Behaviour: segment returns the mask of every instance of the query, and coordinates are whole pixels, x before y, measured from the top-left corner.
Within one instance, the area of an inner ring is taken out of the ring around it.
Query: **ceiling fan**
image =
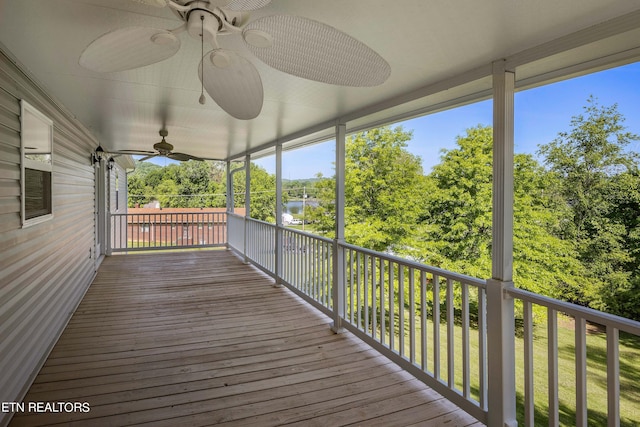
[[[272,15],[249,21],[249,12],[259,9],[269,4],[270,0],[132,0],[151,6],[170,7],[183,24],[172,30],[143,27],[127,27],[104,34],[88,45],[79,58],[80,65],[90,70],[104,73],[128,70],[156,63],[172,57],[181,47],[179,34],[185,31],[201,43],[201,59],[197,70],[202,84],[201,105],[205,102],[204,89],[223,110],[234,117],[245,120],[253,119],[260,114],[263,102],[263,88],[260,75],[253,64],[233,50],[221,48],[217,36],[240,35],[251,53],[271,67],[292,75],[329,84],[360,87],[375,86],[384,83],[390,75],[390,66],[380,55],[363,43],[335,28],[320,22],[296,16]],[[205,54],[204,43],[214,47]]]
[[[159,142],[155,143],[153,147],[155,151],[123,150],[117,151],[118,154],[138,154],[146,156],[137,161],[144,161],[154,157],[161,156],[178,161],[185,161],[194,160],[198,161],[209,160],[209,159],[202,158],[191,155],[185,153],[173,152],[174,146],[166,141],[165,139],[168,135],[168,130],[163,129],[158,132],[163,139]]]

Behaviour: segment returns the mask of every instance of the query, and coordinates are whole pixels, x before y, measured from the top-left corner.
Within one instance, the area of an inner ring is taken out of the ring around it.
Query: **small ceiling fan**
[[[172,30],[143,27],[127,27],[104,34],[88,45],[79,58],[80,65],[90,70],[103,73],[122,71],[153,64],[172,57],[182,45],[178,34],[184,31],[201,43],[201,59],[197,69],[202,85],[201,104],[205,104],[204,89],[222,109],[235,118],[247,120],[257,117],[262,109],[264,92],[260,75],[253,64],[233,50],[221,48],[218,43],[217,36],[240,35],[250,52],[269,66],[292,75],[329,84],[360,87],[375,86],[384,83],[390,75],[390,66],[380,55],[363,43],[335,28],[320,22],[296,16],[282,15],[268,16],[249,22],[249,12],[267,6],[272,0],[132,0],[151,6],[170,7],[183,24]],[[205,54],[204,43],[214,47]]]
[[[202,158],[185,153],[173,152],[174,146],[166,141],[165,139],[168,135],[168,130],[163,129],[158,132],[163,139],[153,145],[154,152],[149,151],[129,150],[121,150],[116,153],[121,154],[133,154],[146,155],[137,161],[144,161],[154,157],[161,156],[178,161],[186,161],[193,160],[197,161],[210,160],[208,159]]]

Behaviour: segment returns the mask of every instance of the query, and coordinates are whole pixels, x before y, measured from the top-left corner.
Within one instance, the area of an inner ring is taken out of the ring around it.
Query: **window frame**
[[[20,177],[21,181],[21,222],[23,228],[44,222],[52,219],[54,215],[53,206],[53,121],[33,106],[23,99],[20,103],[21,105],[20,118],[21,128],[20,165],[21,173]],[[48,192],[48,211],[50,212],[27,219],[26,214],[26,169],[49,173]],[[26,129],[26,114],[30,115],[35,119],[42,123],[48,130],[48,135],[46,143],[48,146],[50,159],[49,163],[40,162],[36,160],[28,159],[26,149],[31,146],[26,137],[29,133],[30,129]]]

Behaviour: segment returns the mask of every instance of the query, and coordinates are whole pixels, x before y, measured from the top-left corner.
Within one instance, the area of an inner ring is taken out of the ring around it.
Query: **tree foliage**
[[[594,98],[589,98],[583,113],[572,118],[570,131],[561,133],[554,141],[541,146],[539,152],[544,158],[551,177],[566,206],[566,219],[560,231],[561,237],[574,243],[580,261],[589,272],[589,280],[566,289],[564,294],[575,302],[618,314],[640,318],[639,275],[640,258],[638,253],[639,241],[638,217],[639,213],[638,196],[640,185],[638,170],[638,154],[624,150],[633,140],[638,140],[638,136],[626,131],[623,116],[618,112],[616,104],[610,107],[600,106]]]
[[[161,206],[177,208],[210,207],[226,207],[226,167],[223,162],[205,161],[189,161],[162,167],[146,162],[137,162],[135,171],[128,176],[129,206],[143,205],[153,200],[159,201]],[[251,163],[251,217],[261,220],[275,222],[275,176],[270,174],[263,168]],[[239,172],[234,175],[234,201],[236,207],[244,207],[245,179],[245,172]]]
[[[250,167],[250,192],[251,196],[250,213],[251,217],[257,219],[273,223],[275,222],[276,208],[276,179],[275,175],[270,174],[263,168],[251,162]],[[234,175],[233,181],[234,203],[236,207],[245,207],[246,178],[246,174],[243,170]],[[282,203],[286,203],[287,197],[284,193]]]
[[[479,277],[491,277],[492,199],[492,148],[493,140],[491,127],[479,126],[467,130],[466,136],[457,137],[457,148],[444,152],[440,163],[428,177],[424,219],[404,247],[407,254],[425,263]],[[514,177],[514,281],[522,288],[549,295],[559,286],[567,282],[574,284],[581,273],[581,266],[576,261],[571,245],[552,233],[561,221],[561,212],[557,209],[558,201],[546,191],[547,186],[544,169],[529,155],[519,154],[515,156]]]
[[[406,149],[407,141],[411,139],[412,134],[399,127],[393,128],[383,127],[356,134],[347,138],[346,144],[345,183],[345,237],[348,242],[376,250],[386,250],[407,236],[419,217],[422,189],[424,178],[420,158],[409,153]],[[319,201],[319,206],[309,216],[316,221],[317,229],[327,235],[332,235],[335,222],[335,178],[317,181],[315,188]]]

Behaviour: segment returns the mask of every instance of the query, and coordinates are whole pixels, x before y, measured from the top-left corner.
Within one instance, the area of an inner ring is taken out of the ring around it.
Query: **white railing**
[[[244,252],[245,242],[245,224],[244,217],[231,213],[227,213],[228,229],[228,244],[233,247],[237,248],[240,252]]]
[[[536,410],[535,399],[536,393],[546,392],[547,407],[544,411],[543,418],[548,417],[548,426],[560,426],[559,372],[558,315],[561,313],[574,319],[574,352],[575,393],[573,397],[575,406],[575,426],[586,426],[588,410],[606,412],[607,426],[620,426],[620,374],[619,335],[620,331],[640,337],[640,322],[608,314],[573,304],[557,300],[519,289],[514,288],[507,291],[509,295],[522,304],[523,322],[522,328],[523,336],[523,353],[515,356],[523,363],[524,421],[526,426],[533,426],[547,420],[536,419]],[[587,344],[587,324],[598,325],[598,329],[606,334],[606,380],[607,408],[587,406],[587,364],[588,359]],[[546,345],[547,361],[545,365],[534,367],[534,351],[539,351],[534,346],[534,312],[541,309],[542,314],[536,323],[546,323]],[[547,390],[534,390],[535,375],[547,376]],[[636,396],[635,404],[640,406],[640,396]],[[640,413],[637,419],[629,421],[635,425],[640,419]]]
[[[247,244],[245,250],[245,256],[264,271],[275,276],[276,228],[276,225],[253,219],[246,219],[246,239]],[[236,248],[241,251],[242,245]]]
[[[374,343],[403,367],[427,382],[438,391],[479,419],[486,422],[487,391],[486,310],[486,281],[439,269],[401,258],[347,244],[342,244],[345,254],[345,321],[363,337]]]
[[[173,212],[169,213],[127,213],[110,215],[110,252],[122,252],[148,250],[194,248],[224,246],[227,242],[227,218],[225,212]]]
[[[332,307],[332,295],[333,241],[329,239],[296,230],[284,228],[283,232],[282,271],[282,280],[289,285],[310,298],[322,307],[330,311]]]
[[[245,248],[242,239],[229,238],[229,246],[239,252],[245,251],[247,259],[333,318],[340,319],[340,325],[355,334],[483,423],[488,423],[489,397],[488,359],[493,352],[487,348],[488,335],[497,332],[500,326],[487,324],[487,281],[432,267],[408,260],[269,223],[238,217],[236,223],[230,220],[230,230],[247,231]],[[523,321],[512,319],[519,337],[513,341],[517,356],[511,361],[514,373],[524,371],[524,376],[516,380],[524,415],[519,415],[527,427],[542,423],[554,426],[566,421],[568,415],[559,416],[563,412],[572,412],[558,396],[559,357],[565,357],[566,349],[558,349],[558,314],[572,316],[575,320],[575,398],[575,425],[587,426],[587,324],[601,324],[606,333],[606,354],[608,407],[588,409],[607,412],[606,418],[611,426],[620,426],[620,379],[619,332],[640,336],[640,323],[514,288],[508,288],[502,296],[505,301],[514,299],[518,313],[523,313]],[[534,352],[539,352],[540,342],[544,343],[548,357],[541,367],[539,360],[534,365]],[[544,390],[534,390],[534,380],[541,375],[547,376],[549,387]],[[547,406],[541,407],[533,392],[546,394]],[[546,319],[546,329],[537,331],[534,346],[534,328]],[[546,313],[534,320],[534,313]],[[589,424],[595,419],[590,411]]]

